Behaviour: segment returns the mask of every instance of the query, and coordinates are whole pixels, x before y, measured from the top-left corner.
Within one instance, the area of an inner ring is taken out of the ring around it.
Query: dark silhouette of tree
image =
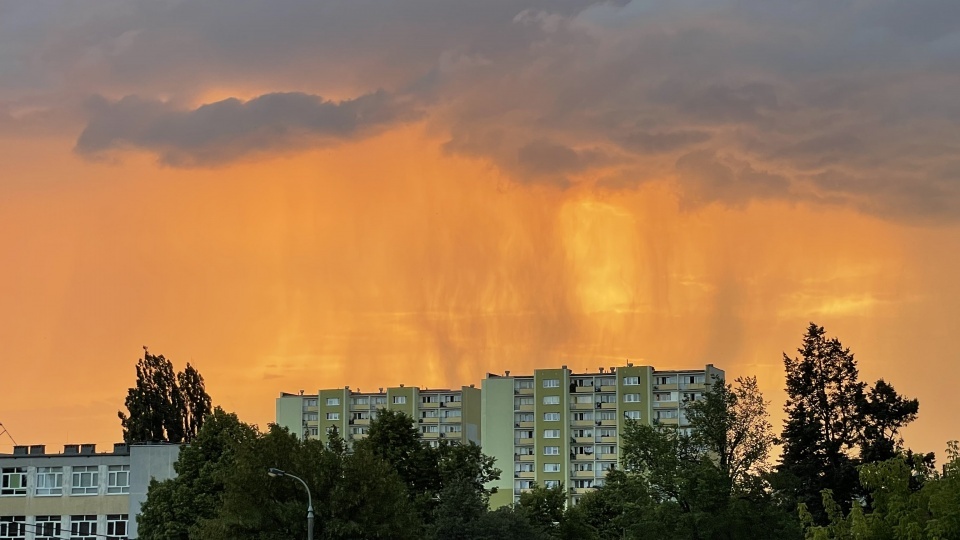
[[[863,434],[861,444],[861,459],[868,463],[888,460],[894,457],[902,450],[903,442],[900,432],[901,428],[916,419],[919,408],[918,399],[907,399],[897,393],[892,385],[880,378],[867,394],[861,408],[863,420]]]
[[[124,441],[129,443],[138,442],[157,442],[162,441],[175,443],[188,442],[198,433],[205,416],[211,412],[211,397],[206,393],[202,376],[189,363],[184,372],[176,373],[171,362],[162,355],[152,355],[144,346],[144,357],[138,361],[136,368],[137,376],[136,385],[128,390],[125,405],[129,414],[119,411]]]

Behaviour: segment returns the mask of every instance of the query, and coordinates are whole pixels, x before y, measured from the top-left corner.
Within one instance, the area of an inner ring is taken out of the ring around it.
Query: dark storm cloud
[[[0,99],[22,97],[26,83],[56,103],[65,95],[140,95],[139,101],[95,106],[76,148],[88,154],[126,146],[149,150],[170,164],[203,166],[262,151],[274,152],[354,137],[408,118],[411,110],[420,110],[431,133],[447,135],[444,151],[491,162],[520,182],[552,182],[558,185],[613,177],[621,190],[652,179],[673,178],[690,201],[734,205],[771,198],[841,204],[895,219],[954,220],[960,216],[957,174],[945,164],[960,152],[960,3],[953,0],[847,2],[776,0],[701,0],[605,2],[586,0],[395,0],[275,0],[158,0],[131,2],[84,0],[58,11],[55,3],[37,0],[0,23]],[[267,92],[362,96],[383,88],[388,112],[382,121],[344,121],[352,105],[217,103],[191,111],[174,103],[194,103],[206,89],[237,87]]]
[[[83,155],[95,155],[108,151],[127,147],[149,150],[159,155],[164,163],[175,166],[195,166],[216,165],[256,153],[324,145],[365,135],[398,122],[415,118],[414,112],[383,91],[340,102],[327,101],[317,96],[299,93],[277,93],[264,95],[245,102],[233,98],[205,105],[192,110],[179,110],[164,102],[127,97],[115,102],[95,98],[90,104],[91,120],[77,141],[76,150]]]

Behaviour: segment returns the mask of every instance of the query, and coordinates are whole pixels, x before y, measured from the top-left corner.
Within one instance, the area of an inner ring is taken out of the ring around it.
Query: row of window
[[[123,514],[105,515],[103,522],[95,515],[81,515],[61,516],[57,515],[35,516],[32,520],[28,520],[26,516],[0,516],[0,540],[26,540],[28,533],[32,533],[34,540],[60,540],[68,534],[71,540],[127,540],[127,532],[128,514]],[[101,523],[105,528],[100,529]]]
[[[560,387],[560,379],[542,379],[543,388],[556,388]],[[635,376],[623,377],[623,385],[640,385],[639,377]],[[611,378],[601,380],[600,386],[613,386],[615,383],[615,379]],[[586,380],[580,379],[574,381],[574,386],[590,386],[582,383]],[[518,384],[525,381],[518,381],[516,388],[519,389],[525,389],[532,388],[532,380],[530,386],[522,386]]]
[[[36,467],[33,472],[34,496],[62,496],[65,492],[71,495],[96,495],[101,493],[101,466],[75,466],[71,467]],[[27,467],[8,467],[0,470],[0,496],[26,496],[30,485],[30,475]],[[129,494],[130,465],[108,465],[106,469],[106,477],[105,494]],[[69,485],[64,484],[65,479],[70,479]]]
[[[611,421],[617,419],[617,411],[611,410],[602,410],[597,412],[589,411],[573,412],[571,415],[571,421]],[[534,417],[533,413],[518,413],[515,417],[517,423],[515,427],[519,427],[519,422],[534,422]],[[544,421],[560,421],[560,413],[544,413]],[[624,417],[639,420],[641,416],[639,411],[624,411]]]
[[[582,395],[571,396],[569,400],[571,404],[590,404],[594,403],[594,396],[587,394]],[[617,403],[616,394],[601,394],[597,396],[596,403]],[[622,395],[624,403],[636,403],[641,402],[641,394],[637,393],[626,393]],[[515,397],[515,406],[519,407],[525,405],[531,406],[535,404],[534,397]],[[543,405],[559,405],[561,401],[560,396],[556,395],[543,396],[542,401]]]
[[[578,461],[571,464],[571,469],[576,472],[591,472],[595,469],[593,461]],[[523,472],[530,473],[534,472],[534,464],[530,462],[517,462],[515,465],[515,472],[521,473]],[[561,463],[543,463],[543,472],[548,473],[555,473],[561,471]],[[615,469],[615,462],[596,462],[596,471],[603,472]]]
[[[442,426],[434,424],[429,424],[427,425],[421,425],[420,428],[421,433],[427,434],[428,433],[461,433],[462,429],[461,425],[457,424],[444,425]]]
[[[462,394],[449,394],[443,395],[431,394],[421,396],[421,403],[425,404],[440,403],[458,403],[462,402]],[[385,405],[388,401],[386,396],[363,396],[365,397],[350,398],[350,405]],[[325,406],[341,406],[341,398],[336,397],[325,398]],[[316,407],[319,400],[312,398],[308,398],[304,400],[304,408]],[[393,396],[392,401],[393,404],[407,404],[406,396]]]
[[[588,488],[599,487],[603,485],[602,479],[574,479],[571,483],[572,487],[579,489],[584,489]],[[531,489],[533,484],[533,480],[517,480],[514,487],[518,490]],[[543,483],[544,487],[548,489],[553,489],[559,487],[560,483],[560,480],[545,480]]]

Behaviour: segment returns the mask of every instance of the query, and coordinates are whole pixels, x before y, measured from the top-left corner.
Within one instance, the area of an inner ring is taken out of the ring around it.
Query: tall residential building
[[[173,466],[178,457],[180,446],[175,444],[115,445],[112,452],[98,453],[94,444],[84,445],[65,445],[63,453],[48,453],[44,445],[15,446],[13,454],[0,454],[0,539],[20,540],[51,539],[102,540],[124,540],[137,538],[137,518],[151,479],[164,480],[176,476]]]
[[[455,390],[408,387],[402,385],[373,393],[355,391],[348,388],[319,390],[317,394],[296,394],[282,393],[276,402],[276,423],[304,439],[319,439],[326,442],[328,429],[335,426],[343,438],[349,443],[366,437],[370,423],[380,409],[400,410],[415,420],[423,439],[436,446],[441,438],[452,441],[481,443],[481,391],[472,385]]]
[[[704,369],[659,371],[650,366],[636,366],[630,363],[622,367],[600,368],[595,373],[574,373],[565,366],[558,369],[538,369],[532,375],[488,374],[482,383],[482,427],[484,453],[494,457],[503,472],[499,481],[492,483],[498,489],[491,499],[491,508],[512,504],[534,483],[548,487],[562,484],[568,488],[569,502],[574,505],[590,488],[602,486],[607,472],[619,462],[620,438],[627,418],[650,424],[654,421],[683,428],[688,427],[683,408],[684,402],[699,399],[714,380],[723,378],[724,373],[709,363]]]

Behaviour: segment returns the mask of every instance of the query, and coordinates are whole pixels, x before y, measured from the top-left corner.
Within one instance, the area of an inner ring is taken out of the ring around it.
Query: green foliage
[[[198,433],[206,416],[211,413],[211,397],[206,393],[203,378],[189,363],[183,372],[176,373],[171,362],[162,355],[152,355],[144,347],[144,358],[139,360],[136,367],[137,375],[136,386],[129,389],[125,404],[129,414],[119,411],[124,441],[129,443],[142,442],[190,442]]]

